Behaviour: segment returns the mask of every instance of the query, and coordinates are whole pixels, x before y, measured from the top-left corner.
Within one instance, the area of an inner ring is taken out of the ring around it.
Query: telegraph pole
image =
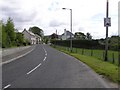
[[[105,50],[105,57],[104,61],[108,61],[108,27],[111,26],[111,18],[109,18],[109,1],[107,0],[106,11],[106,18],[104,18],[104,25],[106,28],[106,37]]]

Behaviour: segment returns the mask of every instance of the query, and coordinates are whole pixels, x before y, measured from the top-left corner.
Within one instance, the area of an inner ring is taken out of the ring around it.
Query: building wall
[[[24,37],[26,39],[32,44],[36,44],[36,37],[32,35],[30,35],[27,31],[23,31]]]
[[[74,38],[73,34],[72,37],[69,33],[71,32],[69,32],[65,29],[64,28],[64,33],[61,38],[63,39],[61,40],[65,40],[70,39],[70,37]]]
[[[24,37],[26,39],[31,43],[32,43],[30,36],[26,31],[23,31]]]
[[[35,34],[36,38],[36,44],[40,44],[41,42],[41,37],[39,35]]]

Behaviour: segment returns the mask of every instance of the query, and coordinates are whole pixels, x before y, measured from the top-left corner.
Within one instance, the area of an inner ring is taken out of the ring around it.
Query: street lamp
[[[61,8],[64,10],[70,10],[70,27],[71,31],[70,38],[70,49],[72,53],[72,9],[66,8]]]

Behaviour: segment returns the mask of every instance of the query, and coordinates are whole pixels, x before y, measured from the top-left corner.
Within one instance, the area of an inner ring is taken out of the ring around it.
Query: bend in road
[[[59,51],[54,49],[47,45],[37,45],[35,49],[30,53],[29,54],[10,63],[3,65],[3,88],[43,88],[108,88],[109,86],[95,73],[88,67],[86,65],[72,57],[63,53]]]

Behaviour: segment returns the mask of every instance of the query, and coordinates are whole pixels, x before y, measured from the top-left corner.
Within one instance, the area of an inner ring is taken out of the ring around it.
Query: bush
[[[104,49],[104,45],[100,45],[98,41],[99,40],[72,40],[72,46],[76,48],[81,48],[92,49],[90,48],[95,49]],[[70,47],[70,40],[52,40],[51,43],[57,45],[63,46]]]
[[[31,44],[26,38],[23,43],[24,46],[31,45]]]

